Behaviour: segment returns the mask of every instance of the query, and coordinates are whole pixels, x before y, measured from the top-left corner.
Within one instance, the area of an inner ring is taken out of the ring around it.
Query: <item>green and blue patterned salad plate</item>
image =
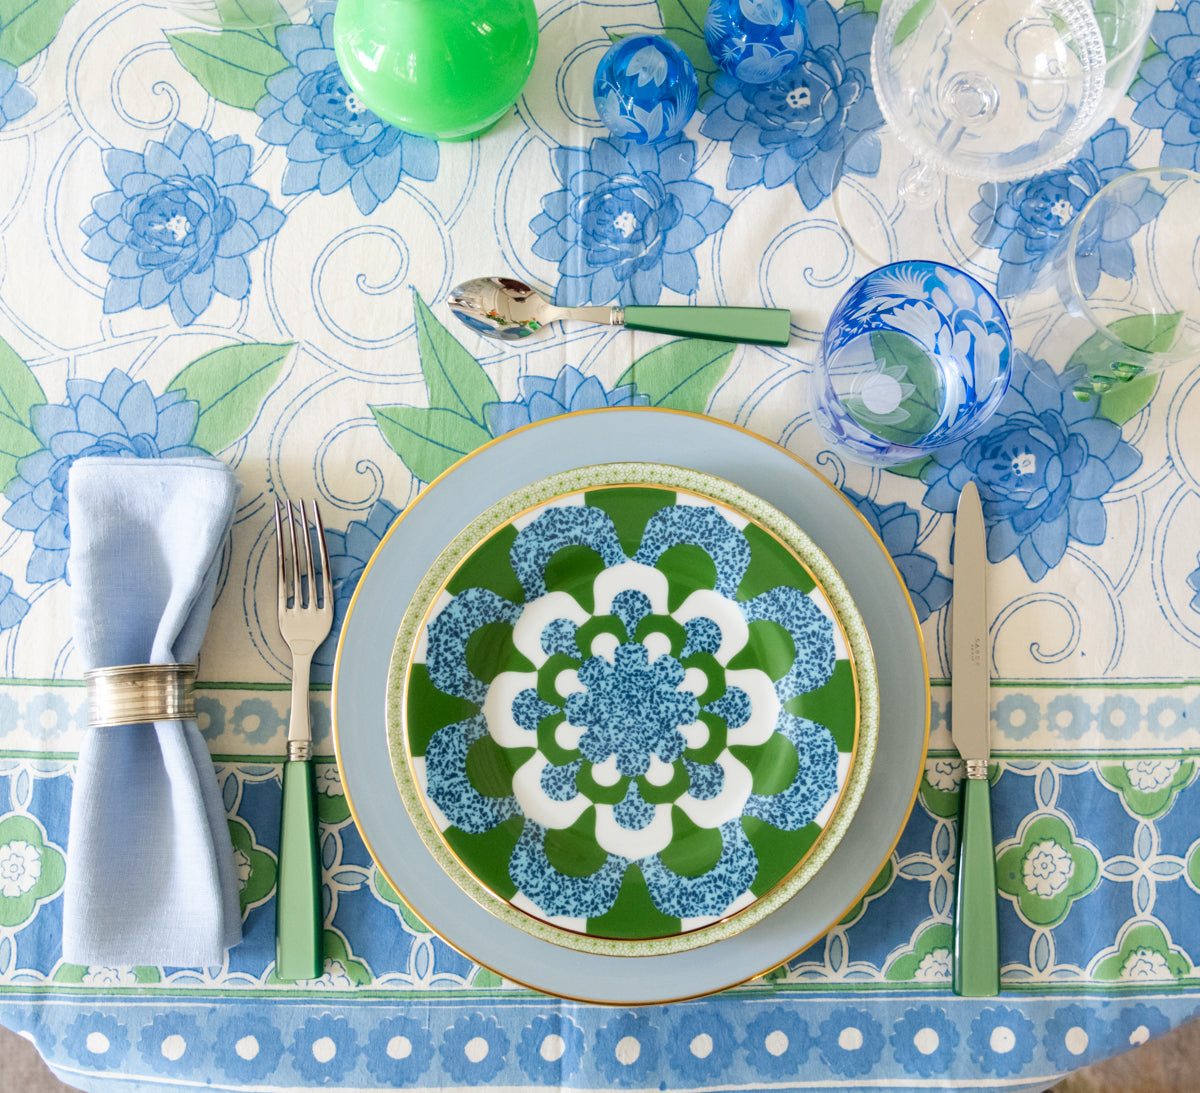
[[[835,567],[795,522],[745,489],[709,474],[656,463],[607,463],[549,475],[506,496],[467,526],[430,567],[403,616],[387,675],[386,724],[393,771],[408,815],[428,850],[463,892],[502,921],[547,942],[599,956],[644,956],[683,952],[730,937],[768,916],[813,880],[843,837],[862,799],[876,748],[879,717],[875,662],[863,620]]]

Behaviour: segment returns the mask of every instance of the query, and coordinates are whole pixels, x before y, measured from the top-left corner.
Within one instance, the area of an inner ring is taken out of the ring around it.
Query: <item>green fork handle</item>
[[[959,830],[959,854],[956,899],[956,918],[953,987],[955,994],[967,997],[992,997],[998,994],[1000,981],[999,964],[996,873],[988,777],[964,779],[961,784],[961,814]]]
[[[276,974],[281,980],[294,981],[320,978],[324,967],[322,921],[321,880],[317,840],[315,781],[311,760],[285,761],[283,772],[280,848],[278,860],[276,918]]]
[[[787,346],[790,335],[791,316],[789,310],[769,308],[683,306],[631,306],[624,307],[624,325],[630,329],[752,344]]]

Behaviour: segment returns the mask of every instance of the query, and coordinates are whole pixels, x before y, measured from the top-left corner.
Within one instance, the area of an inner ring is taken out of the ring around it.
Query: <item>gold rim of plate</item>
[[[720,477],[667,464],[628,462],[593,465],[548,476],[510,494],[475,519],[450,542],[425,574],[404,615],[394,643],[387,679],[385,722],[392,769],[404,806],[420,837],[438,864],[470,898],[502,921],[544,941],[580,952],[609,956],[653,956],[693,950],[730,937],[764,919],[812,880],[840,842],[861,800],[874,757],[879,721],[878,691],[874,658],[865,624],[834,565],[793,520],[748,491]],[[642,486],[674,489],[717,502],[764,529],[787,548],[812,577],[839,623],[849,656],[857,697],[857,722],[849,769],[830,818],[809,850],[771,890],[752,903],[708,925],[664,937],[637,939],[616,939],[570,931],[524,911],[484,885],[456,855],[433,822],[411,766],[405,716],[406,686],[418,637],[446,585],[479,544],[510,521],[535,508],[587,490],[622,486]]]

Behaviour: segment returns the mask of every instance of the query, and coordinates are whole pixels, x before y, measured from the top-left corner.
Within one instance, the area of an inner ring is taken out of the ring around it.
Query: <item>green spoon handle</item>
[[[321,879],[317,841],[315,782],[311,760],[287,760],[283,769],[281,826],[277,884],[276,927],[276,974],[280,979],[290,981],[316,979],[323,973],[323,952]]]
[[[959,834],[959,855],[956,898],[956,918],[953,987],[955,994],[967,997],[991,997],[998,994],[1000,980],[999,963],[996,873],[988,778],[965,778],[961,784],[962,801]]]
[[[779,346],[787,346],[790,336],[790,313],[787,309],[730,307],[668,306],[635,306],[624,307],[624,325],[631,329],[704,338],[715,340]]]

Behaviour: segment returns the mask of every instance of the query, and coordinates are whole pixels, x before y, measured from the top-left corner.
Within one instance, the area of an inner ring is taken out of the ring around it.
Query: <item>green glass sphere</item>
[[[361,102],[383,120],[405,131],[442,140],[468,140],[497,122],[516,101],[532,69],[537,47],[537,17],[533,0],[339,0],[334,15],[335,52],[344,77]]]

